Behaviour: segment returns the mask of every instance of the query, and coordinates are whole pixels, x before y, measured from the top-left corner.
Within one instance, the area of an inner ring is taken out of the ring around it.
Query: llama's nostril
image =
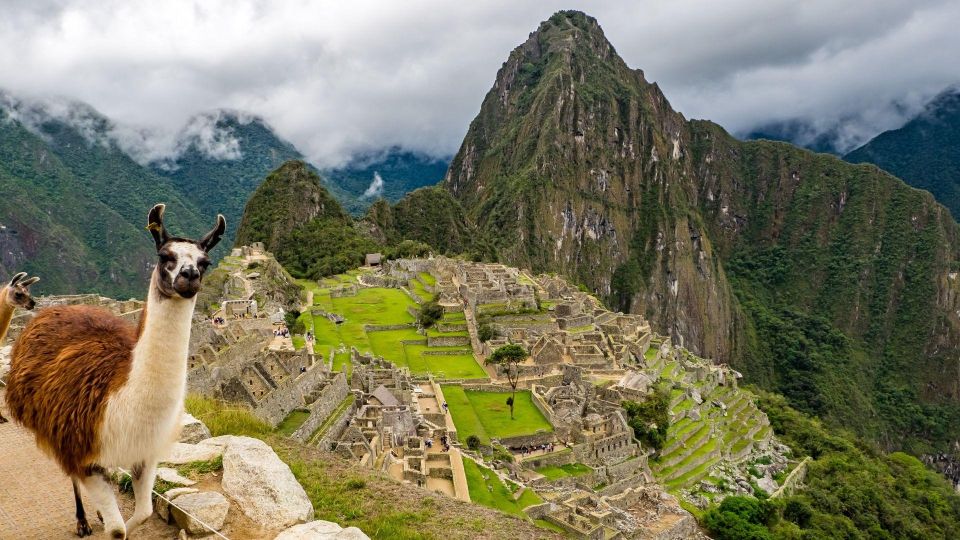
[[[199,278],[200,274],[196,267],[188,267],[181,270],[180,275],[185,278],[192,281]]]

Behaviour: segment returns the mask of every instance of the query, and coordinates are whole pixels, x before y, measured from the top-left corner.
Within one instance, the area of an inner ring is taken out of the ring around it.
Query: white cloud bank
[[[846,119],[845,137],[854,142],[896,125],[930,97],[960,78],[958,67],[960,4],[957,0],[894,1],[772,0],[600,2],[514,2],[506,0],[460,3],[433,0],[345,2],[227,0],[103,1],[94,4],[77,0],[0,0],[0,86],[22,96],[66,96],[87,102],[117,122],[117,131],[128,141],[139,140],[144,157],[174,152],[177,131],[199,112],[227,108],[246,111],[264,118],[319,166],[337,166],[355,152],[396,145],[437,155],[454,153],[504,58],[543,20],[559,9],[576,8],[595,16],[628,64],[644,70],[648,79],[659,83],[675,107],[690,117],[714,119],[735,133],[774,120],[801,119],[824,129]],[[205,133],[200,125],[196,134],[216,155],[233,156],[236,149],[227,135]]]

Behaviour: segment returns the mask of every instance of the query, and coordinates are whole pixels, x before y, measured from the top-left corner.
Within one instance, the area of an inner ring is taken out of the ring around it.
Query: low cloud
[[[459,3],[425,0],[405,2],[331,2],[244,0],[173,0],[165,2],[107,0],[94,4],[77,0],[0,1],[0,85],[20,96],[64,95],[88,103],[114,121],[116,137],[146,160],[176,152],[179,131],[199,112],[225,108],[247,111],[265,119],[320,167],[337,167],[354,154],[397,145],[435,155],[455,153],[496,73],[510,51],[555,10],[573,7],[568,1],[512,2],[505,0]],[[835,128],[850,145],[897,125],[920,109],[925,101],[958,79],[955,56],[960,47],[960,34],[953,28],[960,17],[960,3],[955,0],[864,0],[839,4],[833,0],[732,0],[716,3],[679,0],[671,2],[591,2],[579,7],[597,18],[628,65],[644,70],[648,80],[658,82],[675,108],[689,117],[713,119],[737,134],[772,121],[799,120],[821,131]],[[236,156],[230,134],[198,130],[197,138],[213,156]]]
[[[382,196],[385,185],[384,181],[378,172],[374,172],[373,178],[368,188],[364,192],[362,196],[364,198],[374,198]]]

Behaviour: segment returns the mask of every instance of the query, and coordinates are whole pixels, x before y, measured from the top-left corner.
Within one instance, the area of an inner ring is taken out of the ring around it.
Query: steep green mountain
[[[50,293],[96,292],[113,296],[142,296],[156,252],[143,227],[147,210],[159,200],[167,203],[171,227],[186,234],[197,234],[209,227],[210,222],[166,180],[139,166],[108,137],[109,121],[83,104],[68,104],[66,117],[52,115],[43,108],[21,102],[4,93],[0,110],[0,194],[0,277],[20,270],[29,271],[42,277],[39,291]]]
[[[358,154],[342,167],[324,170],[323,175],[329,185],[337,186],[357,200],[354,204],[344,203],[352,213],[359,214],[380,197],[392,202],[396,202],[407,193],[419,188],[438,184],[443,178],[449,163],[449,159],[435,158],[422,153],[408,151],[398,147],[392,147],[382,151]]]
[[[247,202],[237,235],[236,246],[261,241],[295,277],[318,277],[341,272],[361,264],[366,253],[380,251],[377,243],[359,227],[332,195],[326,190],[314,169],[302,161],[290,161],[269,174]]]
[[[912,186],[930,191],[936,199],[949,209],[955,217],[960,216],[960,89],[955,88],[942,93],[928,104],[922,113],[898,129],[885,132],[844,156],[845,160],[854,163],[872,163],[902,179]]]
[[[956,267],[958,225],[930,196],[873,167],[851,165],[836,158],[769,141],[741,142],[710,121],[689,121],[673,110],[659,88],[623,62],[594,19],[576,11],[555,14],[510,54],[450,166],[443,185],[466,210],[466,219],[494,242],[499,256],[509,263],[542,271],[558,271],[591,288],[617,308],[645,314],[657,327],[697,353],[739,366],[749,381],[785,394],[794,406],[864,434],[891,448],[923,449],[928,442],[940,446],[960,435],[960,382],[954,365],[960,348]]]
[[[472,224],[465,220],[463,210],[447,191],[434,187],[417,189],[394,206],[379,198],[370,208],[366,218],[355,220],[326,189],[316,170],[301,161],[290,161],[269,174],[247,202],[237,235],[236,246],[261,241],[295,277],[315,279],[342,272],[363,264],[366,253],[379,252],[389,257],[424,255],[432,250],[449,254],[467,254],[477,257],[490,257],[492,251]]]

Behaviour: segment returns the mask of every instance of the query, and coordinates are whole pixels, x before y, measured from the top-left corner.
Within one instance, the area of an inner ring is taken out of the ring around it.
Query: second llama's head
[[[27,272],[20,272],[13,276],[10,282],[0,290],[0,292],[3,296],[0,300],[10,305],[29,310],[33,309],[36,304],[29,291],[30,286],[39,281],[40,277],[27,277]]]
[[[163,221],[165,204],[156,204],[148,214],[148,228],[153,236],[157,248],[158,262],[155,272],[157,288],[162,297],[190,299],[194,297],[200,289],[203,276],[210,264],[209,252],[218,244],[225,230],[226,223],[223,215],[218,215],[215,226],[199,240],[194,240],[170,236],[166,230]]]

